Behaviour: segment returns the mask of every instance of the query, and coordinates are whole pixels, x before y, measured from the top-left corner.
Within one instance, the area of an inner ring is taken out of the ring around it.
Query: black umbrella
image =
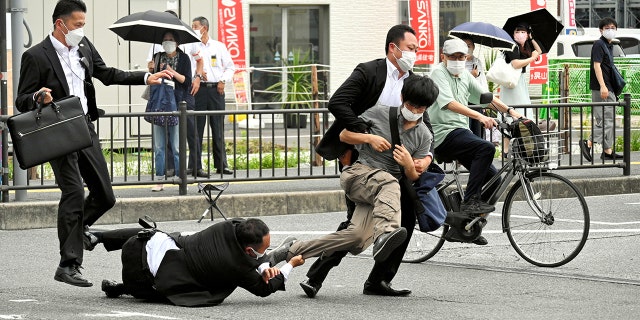
[[[502,29],[489,23],[481,22],[466,22],[455,27],[449,31],[449,36],[464,39],[466,38],[477,44],[483,45],[488,47],[512,51],[515,44],[511,36]]]
[[[531,27],[531,33],[533,38],[541,47],[543,53],[547,53],[564,27],[548,10],[543,8],[509,18],[503,27],[506,32],[512,36],[516,27],[520,24],[525,23]]]
[[[162,43],[164,34],[167,29],[175,31],[179,38],[179,44],[202,41],[196,35],[190,26],[181,21],[179,18],[167,12],[161,12],[150,10],[149,11],[134,13],[118,20],[108,28],[125,40],[152,43]]]

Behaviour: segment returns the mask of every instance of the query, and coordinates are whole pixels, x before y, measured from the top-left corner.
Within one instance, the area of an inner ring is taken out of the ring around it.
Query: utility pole
[[[24,34],[23,30],[24,14],[27,10],[24,0],[10,0],[9,12],[11,13],[12,46],[12,52],[13,88],[13,97],[17,97],[17,87],[19,82],[20,64],[22,55],[25,50],[24,45]],[[19,167],[19,163],[14,155],[13,160],[13,177],[14,185],[27,185],[27,172]],[[15,200],[20,201],[27,200],[27,190],[16,190],[15,195]],[[14,114],[20,112],[14,107]]]

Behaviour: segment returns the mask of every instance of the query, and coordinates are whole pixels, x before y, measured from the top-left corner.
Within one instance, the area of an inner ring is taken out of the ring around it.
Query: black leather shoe
[[[197,177],[209,178],[210,176],[207,172],[202,169],[198,169],[197,172]]]
[[[216,173],[219,174],[223,173],[224,174],[231,174],[235,173],[231,170],[227,168],[225,168],[221,170],[216,170]]]
[[[604,160],[612,160],[617,159],[617,160],[625,158],[623,156],[623,155],[613,152],[610,154],[604,153],[604,151],[601,155],[601,159]]]
[[[394,250],[400,245],[404,242],[407,236],[407,231],[403,226],[393,231],[385,233],[379,236],[376,240],[373,247],[373,257],[375,261],[385,261]]]
[[[363,294],[368,295],[394,296],[403,296],[411,294],[411,290],[407,289],[399,289],[397,290],[392,288],[389,282],[383,281],[377,283],[373,283],[367,280],[364,285]]]
[[[83,234],[83,246],[84,250],[91,251],[92,251],[99,242],[99,239],[93,234],[89,231],[88,227],[85,227]]]
[[[317,284],[313,283],[308,279],[300,283],[300,285],[304,291],[306,295],[310,298],[314,298],[315,297],[322,286],[321,284]]]
[[[54,278],[54,280],[67,283],[68,284],[81,287],[90,287],[94,285],[91,282],[84,278],[79,270],[80,266],[76,265],[70,265],[72,266],[61,267],[59,266],[56,271]]]
[[[588,145],[588,144],[587,140],[580,140],[579,143],[582,155],[588,162],[592,162],[591,149]]]
[[[488,240],[484,237],[482,236],[480,236],[471,242],[474,244],[479,245],[486,245],[488,244]]]
[[[101,286],[102,291],[105,292],[106,296],[110,298],[117,298],[125,293],[124,284],[122,283],[117,283],[116,281],[110,280],[103,280]]]
[[[166,174],[167,179],[169,177],[171,177],[175,176],[175,169],[167,169],[165,174]]]

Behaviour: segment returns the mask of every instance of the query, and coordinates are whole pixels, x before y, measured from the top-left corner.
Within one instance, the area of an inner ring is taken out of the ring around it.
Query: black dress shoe
[[[88,227],[85,227],[83,234],[83,246],[84,250],[91,251],[92,251],[99,242],[99,240],[94,234],[89,231]]]
[[[397,290],[392,288],[389,282],[385,281],[377,282],[378,283],[373,283],[367,280],[364,285],[363,294],[368,295],[394,296],[404,296],[410,294],[412,290],[406,289],[401,289]]]
[[[310,298],[314,298],[315,297],[322,286],[321,284],[316,284],[307,279],[300,283],[300,285],[304,291],[306,295]]]
[[[616,160],[623,159],[623,155],[618,154],[614,152],[610,153],[612,154],[608,154],[604,152],[601,155],[601,159],[604,160],[611,160],[618,159]]]
[[[579,142],[579,146],[581,150],[582,155],[588,162],[592,162],[591,149],[588,145],[588,144],[587,140],[580,140]]]
[[[219,170],[220,169],[216,170],[217,175],[218,174],[222,174],[220,173],[227,174],[231,174],[235,173],[231,170],[227,168],[223,168],[225,169]]]
[[[61,267],[59,266],[56,271],[54,278],[57,281],[64,282],[71,285],[82,287],[91,287],[93,284],[82,276],[81,272],[79,270],[80,266],[76,265],[70,265],[72,266]]]
[[[488,244],[488,240],[484,237],[483,236],[479,236],[474,240],[472,242],[473,244],[480,245],[486,245]]]
[[[105,292],[106,296],[110,298],[117,298],[122,295],[125,294],[125,288],[123,283],[117,283],[116,281],[110,280],[103,280],[101,286],[102,291]]]
[[[175,176],[175,169],[168,169],[167,168],[166,173],[165,172],[167,178]]]
[[[210,176],[207,172],[202,169],[198,169],[197,172],[197,177],[209,178]]]
[[[373,247],[373,257],[375,261],[385,261],[394,250],[404,242],[407,236],[407,231],[403,226],[393,231],[385,233],[379,236],[376,240]]]

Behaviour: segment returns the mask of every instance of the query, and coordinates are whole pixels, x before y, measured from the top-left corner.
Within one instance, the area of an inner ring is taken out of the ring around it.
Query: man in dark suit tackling
[[[92,77],[96,78],[106,85],[116,84],[127,85],[159,84],[162,77],[170,79],[172,75],[166,71],[153,74],[142,72],[127,72],[106,66],[93,44],[84,36],[83,29],[85,24],[86,6],[82,0],[59,0],[52,15],[53,31],[40,43],[26,51],[22,56],[20,74],[15,105],[22,113],[34,109],[43,91],[45,104],[69,95],[79,96],[88,121],[93,143],[89,148],[49,161],[62,194],[58,209],[58,234],[61,258],[54,277],[55,280],[82,287],[92,286],[91,282],[84,278],[79,269],[83,261],[83,243],[89,240],[84,230],[94,223],[116,203],[106,163],[99,144],[99,138],[91,121],[97,120],[99,115],[96,101],[95,88],[92,84]],[[89,195],[85,198],[83,180],[89,189]]]
[[[270,245],[270,230],[263,221],[254,218],[246,219],[235,218],[215,224],[199,232],[189,235],[177,233],[168,234],[154,229],[131,228],[91,233],[95,238],[91,245],[102,243],[107,251],[121,250],[123,283],[103,279],[102,289],[109,298],[116,298],[126,293],[140,299],[169,302],[178,306],[197,307],[218,305],[238,287],[243,288],[257,296],[265,297],[277,291],[285,289],[285,282],[293,268],[303,264],[304,260],[300,254],[279,268],[274,266],[285,258],[292,242],[289,237],[277,248],[266,254],[266,250]]]
[[[339,158],[341,165],[351,165],[357,158],[357,153],[352,146],[340,142],[339,135],[343,129],[359,133],[367,133],[369,124],[357,117],[378,103],[388,106],[398,106],[402,104],[401,95],[404,79],[410,75],[416,58],[418,43],[415,31],[408,25],[395,25],[388,31],[385,44],[386,57],[359,64],[346,81],[342,84],[331,98],[328,107],[336,119],[334,123],[326,132],[316,151],[328,160]],[[369,295],[402,296],[412,293],[407,289],[393,289],[390,283],[396,274],[411,237],[415,223],[414,207],[401,190],[401,226],[407,229],[407,239],[384,261],[376,262],[364,286],[363,293]],[[338,265],[347,252],[342,250],[316,260],[307,273],[308,279],[300,283],[307,296],[314,298],[330,270]],[[425,158],[414,160],[416,170],[420,174],[430,165],[433,157],[432,150]],[[355,204],[347,198],[347,221],[340,224],[338,230],[346,229],[355,209]],[[431,126],[426,114],[423,119],[431,131]]]

